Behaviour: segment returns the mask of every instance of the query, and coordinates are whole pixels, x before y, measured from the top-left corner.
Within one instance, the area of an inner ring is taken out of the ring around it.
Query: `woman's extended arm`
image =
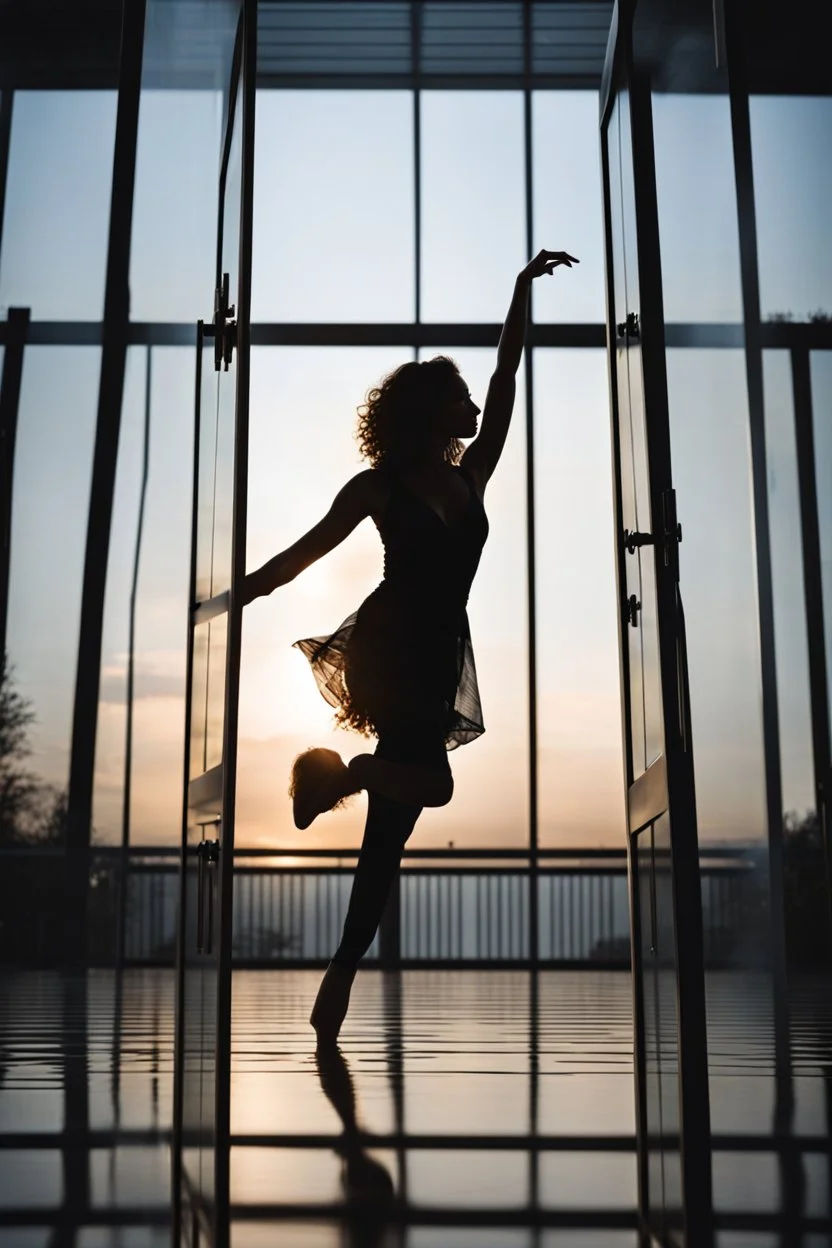
[[[378,476],[371,468],[357,474],[339,492],[324,518],[292,545],[279,553],[245,578],[243,603],[251,602],[256,597],[270,594],[274,589],[292,580],[302,571],[342,542],[365,517],[371,514],[379,505]]]
[[[516,387],[515,376],[520,362],[526,334],[529,294],[532,281],[544,273],[551,275],[558,265],[572,266],[578,259],[565,252],[541,250],[518,275],[510,305],[498,344],[496,368],[491,378],[484,406],[480,433],[465,451],[463,458],[467,470],[476,480],[482,491],[498,463],[506,439],[513,409]]]

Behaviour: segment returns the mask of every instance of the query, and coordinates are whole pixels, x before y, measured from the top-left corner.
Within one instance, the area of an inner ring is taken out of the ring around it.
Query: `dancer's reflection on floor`
[[[379,1162],[367,1155],[361,1139],[361,1128],[358,1121],[354,1085],[348,1065],[340,1049],[334,1045],[316,1050],[316,1062],[322,1088],[343,1123],[343,1133],[335,1146],[336,1153],[343,1159],[342,1180],[345,1200],[350,1207],[350,1214],[345,1226],[347,1232],[346,1243],[355,1248],[393,1248],[401,1242],[399,1228],[388,1223],[387,1218],[394,1213],[397,1203],[394,1182],[388,1170]]]

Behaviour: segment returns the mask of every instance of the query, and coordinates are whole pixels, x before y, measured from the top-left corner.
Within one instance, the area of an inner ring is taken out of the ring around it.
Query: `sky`
[[[608,382],[603,350],[537,350],[534,393],[540,838],[543,846],[623,846],[624,812],[613,552]],[[285,92],[258,96],[252,317],[256,321],[410,321],[414,316],[412,98],[408,92]],[[744,364],[739,351],[669,351],[668,378],[674,473],[683,525],[682,584],[688,620],[700,830],[707,841],[756,838],[762,821],[762,747]],[[98,348],[26,348],[14,496],[9,648],[19,685],[36,709],[33,764],[50,782],[65,784],[87,502],[100,358]],[[115,109],[113,92],[16,94],[0,272],[0,308],[26,304],[36,320],[101,318]],[[526,249],[519,92],[422,92],[423,320],[501,322]],[[526,415],[522,385],[506,452],[485,498],[492,530],[469,606],[487,733],[451,756],[457,791],[449,808],[424,814],[418,845],[524,845],[528,826]],[[136,843],[177,843],[179,819],[193,377],[191,350],[158,347],[152,357],[149,499],[140,566],[132,828]],[[326,560],[244,614],[237,843],[298,845],[285,788],[292,757],[309,744],[328,744],[350,756],[366,747],[361,738],[338,731],[293,640],[334,630],[381,578],[379,541],[368,521]],[[248,566],[255,567],[319,519],[342,482],[361,467],[353,437],[355,409],[373,383],[408,352],[373,348],[255,348],[252,361]],[[211,314],[219,102],[212,93],[145,91],[141,102],[130,305],[134,319],[191,322]],[[654,118],[666,319],[735,322],[741,311],[728,108],[724,98],[656,96]],[[832,304],[832,259],[820,245],[831,177],[829,100],[752,100],[763,312],[802,316]],[[533,247],[567,248],[582,265],[535,283],[534,314],[539,321],[604,321],[605,304],[596,99],[592,92],[537,92],[533,102]],[[129,353],[105,614],[94,823],[103,841],[120,837],[127,623],[146,384],[144,347]],[[765,375],[771,506],[783,520],[775,550],[785,806],[808,807],[806,653],[801,639],[788,376],[780,353],[770,352]],[[363,798],[348,810],[316,821],[305,845],[355,845],[361,832]],[[452,350],[481,405],[495,353]],[[816,353],[811,364],[818,395],[831,393],[828,360]],[[821,489],[823,558],[831,560],[828,486]],[[829,445],[829,402],[817,414],[817,444]]]

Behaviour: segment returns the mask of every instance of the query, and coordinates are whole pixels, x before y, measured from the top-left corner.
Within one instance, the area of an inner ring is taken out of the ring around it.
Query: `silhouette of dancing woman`
[[[374,938],[407,841],[423,808],[447,804],[454,788],[446,751],[473,740],[484,731],[466,611],[468,596],[488,530],[482,495],[503,450],[514,405],[515,377],[524,346],[531,280],[577,260],[566,252],[543,250],[519,273],[498,346],[496,368],[488,386],[480,434],[476,437],[479,411],[453,360],[443,356],[402,365],[371,390],[359,412],[358,441],[370,468],[358,473],[340,490],[326,516],[306,534],[246,578],[245,601],[271,593],[342,542],[364,518],[371,515],[384,545],[384,580],[334,634],[295,643],[308,658],[321,691],[342,725],[378,737],[375,753],[361,753],[345,765],[336,751],[310,748],[294,761],[290,785],[295,825],[301,829],[363,788],[368,794],[367,819],[341,942],[323,978],[310,1018],[320,1045],[334,1044],[346,1013],[356,968]]]

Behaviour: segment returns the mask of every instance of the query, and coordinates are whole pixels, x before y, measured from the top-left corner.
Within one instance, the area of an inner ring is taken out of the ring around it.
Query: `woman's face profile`
[[[452,384],[448,394],[439,411],[438,418],[441,423],[443,432],[454,438],[465,439],[475,437],[477,430],[477,418],[481,410],[472,399],[468,386],[460,376]]]

